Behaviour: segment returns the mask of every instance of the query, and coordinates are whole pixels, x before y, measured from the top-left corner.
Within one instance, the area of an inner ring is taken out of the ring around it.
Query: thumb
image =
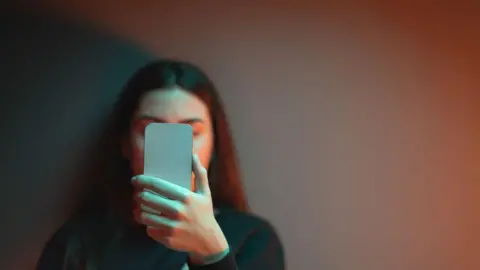
[[[195,178],[194,177],[195,185],[195,192],[201,194],[205,195],[210,196],[210,191],[208,177],[208,173],[201,163],[196,153],[193,157],[193,166]]]

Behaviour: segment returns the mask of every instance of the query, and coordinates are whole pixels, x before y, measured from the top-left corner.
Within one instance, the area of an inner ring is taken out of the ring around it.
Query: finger
[[[132,178],[132,183],[135,187],[150,190],[166,197],[174,200],[183,201],[192,193],[190,190],[156,177],[149,176],[143,175],[138,175]]]
[[[178,221],[173,220],[166,217],[144,212],[141,212],[137,220],[138,223],[148,226],[153,227],[157,229],[162,230],[169,233],[169,234],[173,234],[174,231],[178,230],[181,225],[182,224]]]
[[[146,231],[149,236],[155,239],[163,238],[165,237],[172,236],[171,233],[173,231],[153,227],[149,226],[148,225]]]
[[[134,209],[135,211],[138,210],[145,212],[147,212],[157,214],[161,214],[160,212],[139,202],[140,201],[136,198],[141,191],[137,191],[135,192],[134,193],[135,207]]]
[[[177,201],[166,198],[160,195],[154,194],[148,191],[138,192],[135,199],[143,206],[141,207],[149,208],[157,212],[163,213],[171,217],[178,218],[183,217],[183,204]]]
[[[177,247],[179,246],[183,247],[185,245],[179,245],[178,240],[176,240],[174,236],[169,235],[161,236],[157,236],[155,233],[151,235],[149,233],[149,237],[150,236],[156,240],[158,242],[169,248],[179,251],[184,251],[184,249]]]
[[[145,213],[160,216],[166,216],[160,212],[153,210],[149,210],[152,209],[145,206],[139,208],[134,210],[133,212],[133,216],[136,221],[141,224],[143,224],[140,222],[142,213]]]
[[[161,212],[145,205],[141,204],[140,203],[140,208],[141,212],[145,212],[159,215],[161,214]]]
[[[204,166],[201,163],[201,162],[196,154],[193,157],[193,166],[195,178],[195,192],[200,194],[209,195],[210,195],[210,191],[208,179],[208,173]]]

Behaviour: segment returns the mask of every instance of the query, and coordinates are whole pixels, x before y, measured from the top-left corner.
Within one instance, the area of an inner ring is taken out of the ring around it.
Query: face
[[[129,137],[125,139],[123,147],[123,152],[126,158],[129,159],[134,175],[143,174],[144,132],[146,126],[150,123],[155,122],[191,124],[194,138],[193,145],[193,153],[197,154],[204,167],[208,168],[212,153],[214,139],[210,113],[204,102],[194,94],[190,93],[179,87],[154,90],[147,93],[140,99],[137,110],[132,119]]]

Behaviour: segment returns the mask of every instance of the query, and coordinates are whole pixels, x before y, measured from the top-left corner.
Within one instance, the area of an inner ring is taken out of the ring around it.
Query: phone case
[[[185,124],[151,123],[145,128],[144,159],[144,175],[154,176],[186,188],[191,189],[192,164],[192,153],[193,143],[192,126]]]

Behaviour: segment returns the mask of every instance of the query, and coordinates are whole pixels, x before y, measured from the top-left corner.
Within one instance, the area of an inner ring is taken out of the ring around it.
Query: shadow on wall
[[[1,202],[2,224],[0,269],[32,269],[42,245],[65,217],[75,197],[74,188],[78,187],[76,172],[82,171],[79,161],[97,130],[102,117],[129,76],[140,66],[151,59],[150,55],[132,45],[112,36],[102,34],[89,27],[63,22],[58,19],[4,9],[0,24],[1,56],[0,73],[1,79],[0,116],[2,142],[0,147],[3,197]]]

